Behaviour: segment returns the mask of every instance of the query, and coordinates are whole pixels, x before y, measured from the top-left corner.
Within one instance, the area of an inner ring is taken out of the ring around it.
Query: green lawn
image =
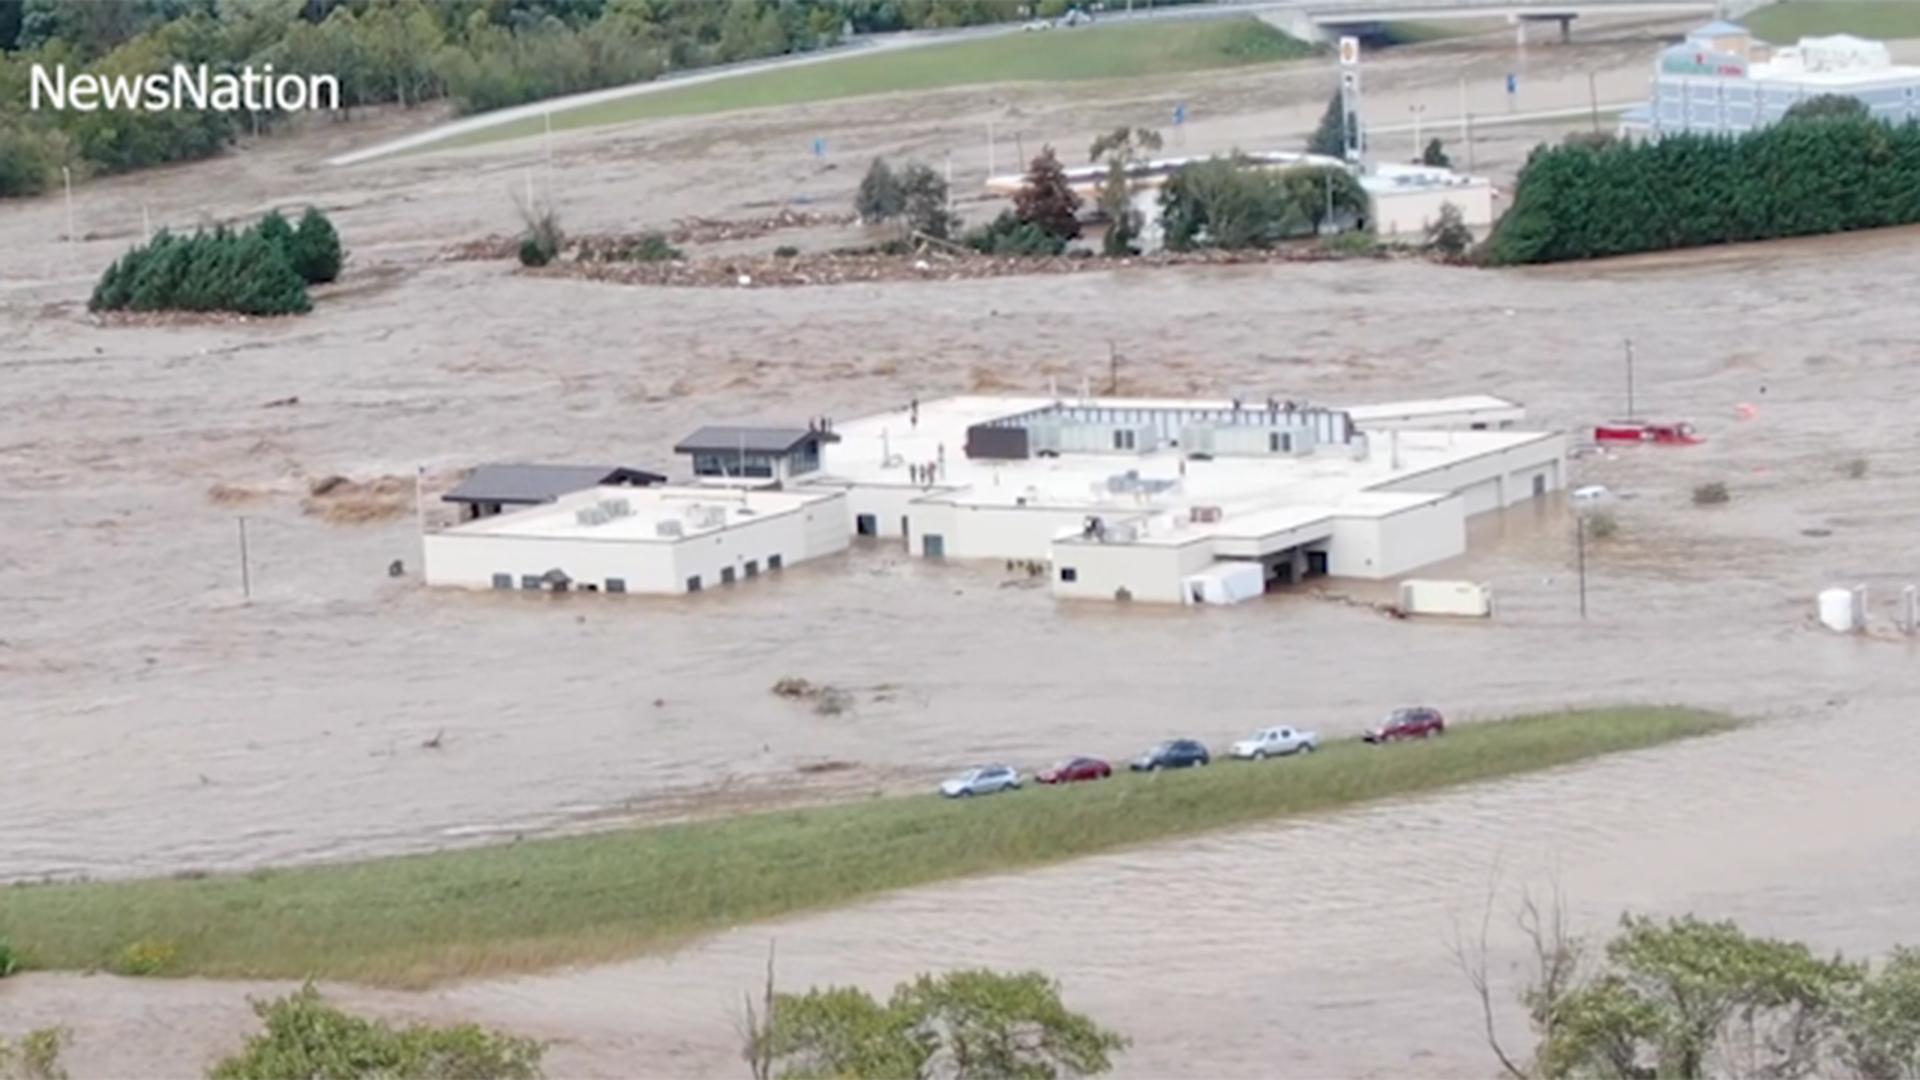
[[[1920,0],[1790,0],[1758,10],[1740,21],[1759,38],[1779,44],[1791,44],[1803,36],[1818,36],[1845,33],[1867,38],[1892,39],[1920,37]]]
[[[1437,740],[1378,748],[1341,740],[1303,758],[1253,764],[1222,761],[1204,769],[959,800],[915,796],[352,864],[200,878],[19,886],[0,890],[0,933],[28,968],[132,970],[147,974],[346,979],[416,987],[442,979],[617,959],[756,920],[842,905],[909,886],[1044,865],[1134,845],[1531,772],[1729,729],[1730,717],[1687,709],[1635,707],[1544,715],[1460,726]]]
[[[609,125],[648,119],[787,105],[840,98],[1004,82],[1073,81],[1152,76],[1277,62],[1312,55],[1313,48],[1256,19],[1219,18],[1188,21],[1122,24],[1008,34],[747,74],[555,113],[552,118],[555,130]],[[536,118],[479,131],[430,145],[426,150],[475,145],[541,134],[545,120]]]

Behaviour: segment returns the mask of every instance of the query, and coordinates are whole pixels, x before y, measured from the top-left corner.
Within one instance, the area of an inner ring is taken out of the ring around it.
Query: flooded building
[[[646,487],[667,483],[664,475],[626,467],[530,464],[489,464],[480,466],[441,499],[459,507],[463,521],[492,516],[511,510],[550,503],[563,496],[594,487]]]
[[[1894,65],[1885,43],[1844,35],[1804,38],[1792,46],[1772,46],[1755,38],[1743,26],[1716,21],[1694,31],[1682,42],[1663,51],[1656,64],[1651,103],[1629,111],[1622,119],[1622,133],[1647,137],[1678,133],[1738,135],[1777,123],[1796,103],[1825,96],[1848,97],[1863,103],[1874,118],[1896,124],[1920,119],[1920,67]]]
[[[1559,433],[1514,430],[1520,406],[1487,396],[1342,409],[1275,399],[1259,402],[965,396],[929,402],[835,426],[838,437],[809,486],[842,490],[856,536],[900,538],[918,556],[1046,563],[1058,597],[1184,603],[1244,576],[1249,563],[1268,587],[1319,575],[1374,579],[1397,578],[1466,553],[1466,520],[1563,488],[1566,439]]]
[[[476,519],[424,536],[426,584],[477,589],[678,594],[731,585],[844,550],[850,545],[844,494],[829,489],[779,490],[597,486],[530,507]]]

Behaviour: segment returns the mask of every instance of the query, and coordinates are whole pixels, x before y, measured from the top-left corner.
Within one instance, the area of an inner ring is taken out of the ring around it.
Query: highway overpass
[[[1272,11],[1266,19],[1299,39],[1326,42],[1342,35],[1371,33],[1390,23],[1503,19],[1512,24],[1523,42],[1528,23],[1557,22],[1563,38],[1569,37],[1573,21],[1584,16],[1657,18],[1695,16],[1705,19],[1736,16],[1757,5],[1737,0],[1371,0],[1325,0]]]

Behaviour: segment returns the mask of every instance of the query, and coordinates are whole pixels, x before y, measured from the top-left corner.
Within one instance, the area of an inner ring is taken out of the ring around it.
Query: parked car
[[[1382,722],[1366,731],[1363,737],[1367,743],[1383,743],[1418,738],[1428,738],[1443,734],[1445,729],[1444,717],[1437,709],[1422,706],[1396,709]]]
[[[1200,741],[1189,739],[1176,739],[1156,745],[1130,763],[1131,771],[1147,772],[1165,769],[1207,766],[1211,759],[1208,749]]]
[[[1245,739],[1234,743],[1230,748],[1230,756],[1237,759],[1250,760],[1261,760],[1270,757],[1313,752],[1317,747],[1317,736],[1315,732],[1282,726],[1264,729]]]
[[[1111,776],[1111,766],[1105,761],[1088,757],[1073,757],[1061,761],[1036,775],[1035,779],[1042,784],[1055,784],[1105,779]]]
[[[1021,783],[1018,772],[1009,766],[995,764],[973,768],[940,784],[940,792],[947,797],[964,797],[989,794],[1020,789]]]

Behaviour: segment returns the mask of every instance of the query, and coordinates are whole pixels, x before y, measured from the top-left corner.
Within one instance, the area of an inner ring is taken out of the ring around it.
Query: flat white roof
[[[968,426],[1054,405],[1054,399],[966,396],[918,403],[918,426],[910,425],[907,408],[834,424],[841,441],[823,448],[822,480],[861,486],[920,487],[923,501],[967,507],[1015,508],[1096,513],[1113,522],[1173,515],[1177,528],[1149,522],[1140,543],[1186,543],[1200,536],[1253,539],[1311,525],[1336,516],[1381,517],[1433,501],[1437,495],[1375,492],[1370,489],[1475,458],[1558,437],[1555,433],[1511,431],[1409,431],[1371,433],[1368,458],[1356,461],[1350,447],[1328,446],[1302,457],[1221,457],[1190,461],[1178,447],[1139,453],[1075,454],[1011,461],[971,460],[963,453]],[[1492,396],[1376,405],[1371,410],[1394,417],[1423,412],[1436,417],[1468,407],[1517,408],[1513,403]],[[1230,407],[1230,402],[1098,398],[1070,403],[1120,409]],[[1173,486],[1153,496],[1110,491],[1108,478],[1135,470],[1142,481],[1167,481]],[[915,486],[907,473],[911,465],[937,465],[935,483]],[[1191,507],[1218,507],[1219,522],[1186,523]]]
[[[440,534],[475,535],[527,538],[609,540],[671,544],[689,537],[718,532],[744,523],[790,513],[834,496],[832,492],[800,490],[774,491],[685,487],[600,487],[570,494],[547,504],[466,522]],[[628,511],[594,524],[581,522],[578,511],[623,500]]]
[[[1344,407],[1356,424],[1363,427],[1370,421],[1405,418],[1441,420],[1449,416],[1488,413],[1524,414],[1524,406],[1517,402],[1490,395],[1467,395],[1454,397]]]

